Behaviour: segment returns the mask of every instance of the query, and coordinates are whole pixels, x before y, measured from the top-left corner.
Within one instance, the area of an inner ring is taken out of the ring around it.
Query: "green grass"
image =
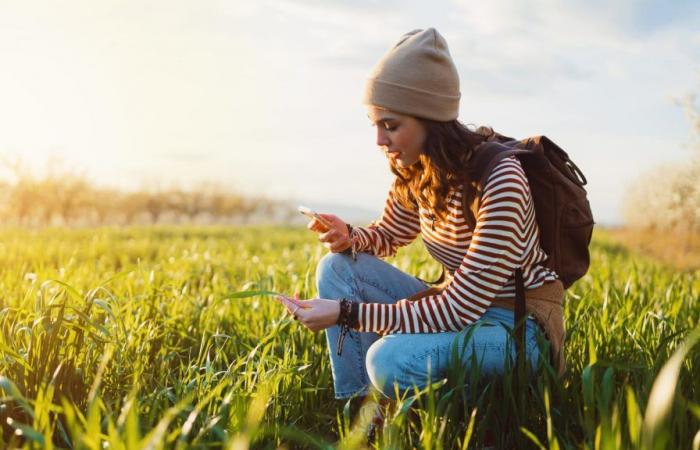
[[[359,426],[348,421],[346,405],[333,400],[331,373],[324,333],[313,334],[288,318],[269,296],[245,297],[237,292],[262,290],[315,296],[315,265],[325,252],[309,231],[287,228],[204,228],[172,227],[131,229],[0,231],[0,436],[2,447],[114,449],[153,448],[353,448],[363,446]],[[628,254],[607,235],[595,234],[591,272],[568,291],[566,304],[568,372],[559,380],[547,366],[526,386],[519,386],[511,375],[485,382],[476,371],[453,370],[448,378],[397,403],[386,424],[379,448],[478,448],[489,434],[497,446],[527,448],[700,448],[700,352],[692,346],[700,338],[695,330],[700,322],[700,272],[677,272],[656,262]],[[421,245],[413,245],[391,260],[397,267],[427,279],[438,278],[439,265],[427,257]]]

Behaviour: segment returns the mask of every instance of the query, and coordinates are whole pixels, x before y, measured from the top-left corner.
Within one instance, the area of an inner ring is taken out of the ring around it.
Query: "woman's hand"
[[[309,300],[303,300],[291,298],[283,296],[278,296],[276,300],[280,301],[295,318],[311,331],[316,332],[327,328],[336,324],[340,311],[340,303],[335,300],[322,299],[318,298]]]
[[[330,214],[320,214],[321,217],[329,223],[329,228],[315,218],[308,224],[307,228],[318,233],[319,233],[319,240],[324,243],[325,247],[334,253],[339,253],[351,247],[352,244],[346,223],[340,217]]]

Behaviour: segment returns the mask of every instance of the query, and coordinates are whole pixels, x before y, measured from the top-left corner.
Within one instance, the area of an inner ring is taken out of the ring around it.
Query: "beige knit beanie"
[[[374,68],[365,86],[362,103],[377,106],[408,115],[440,121],[449,121],[458,118],[460,93],[458,73],[449,52],[445,39],[432,27],[425,30],[417,29],[404,34],[395,46],[388,51]]]

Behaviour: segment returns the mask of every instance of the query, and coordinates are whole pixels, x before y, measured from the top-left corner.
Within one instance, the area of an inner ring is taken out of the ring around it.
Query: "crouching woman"
[[[528,181],[517,157],[505,157],[491,171],[484,186],[474,226],[470,227],[463,209],[462,194],[470,156],[479,145],[493,136],[492,130],[472,130],[457,120],[460,95],[458,75],[443,37],[433,28],[408,32],[381,60],[367,82],[364,98],[370,120],[376,128],[376,144],[385,154],[395,178],[389,191],[381,218],[366,227],[350,227],[336,215],[322,214],[327,226],[314,219],[309,226],[330,251],[318,264],[317,277],[318,298],[307,300],[279,297],[291,314],[312,331],[326,330],[336,399],[366,395],[372,385],[389,398],[445,376],[454,345],[466,369],[472,360],[480,362],[482,373],[502,374],[508,351],[516,353],[507,328],[513,327],[512,300],[515,294],[514,271],[521,267],[528,298],[534,293],[560,304],[564,292],[555,272],[541,264],[548,257],[541,248]],[[446,282],[436,289],[380,259],[394,253],[420,236],[432,256],[449,270]],[[540,356],[536,336],[540,328],[531,317],[525,323],[525,357],[534,366]],[[458,337],[475,324],[482,324],[474,329],[468,342]]]

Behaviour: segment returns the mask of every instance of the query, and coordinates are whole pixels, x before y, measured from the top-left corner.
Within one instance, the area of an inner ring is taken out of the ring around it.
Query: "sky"
[[[360,100],[365,80],[376,63],[408,30],[435,27],[445,38],[460,75],[460,121],[477,125],[488,125],[505,135],[522,137],[545,134],[565,149],[587,177],[590,201],[597,223],[620,224],[625,188],[647,170],[663,163],[681,163],[692,155],[690,123],[677,100],[700,89],[700,1],[523,1],[307,0],[209,1],[85,1],[45,2],[0,0],[0,164],[20,164],[40,174],[50,160],[84,175],[96,184],[127,189],[176,185],[190,187],[209,180],[247,194],[290,200],[328,212],[358,207],[379,215],[393,176],[375,143],[375,134]]]

